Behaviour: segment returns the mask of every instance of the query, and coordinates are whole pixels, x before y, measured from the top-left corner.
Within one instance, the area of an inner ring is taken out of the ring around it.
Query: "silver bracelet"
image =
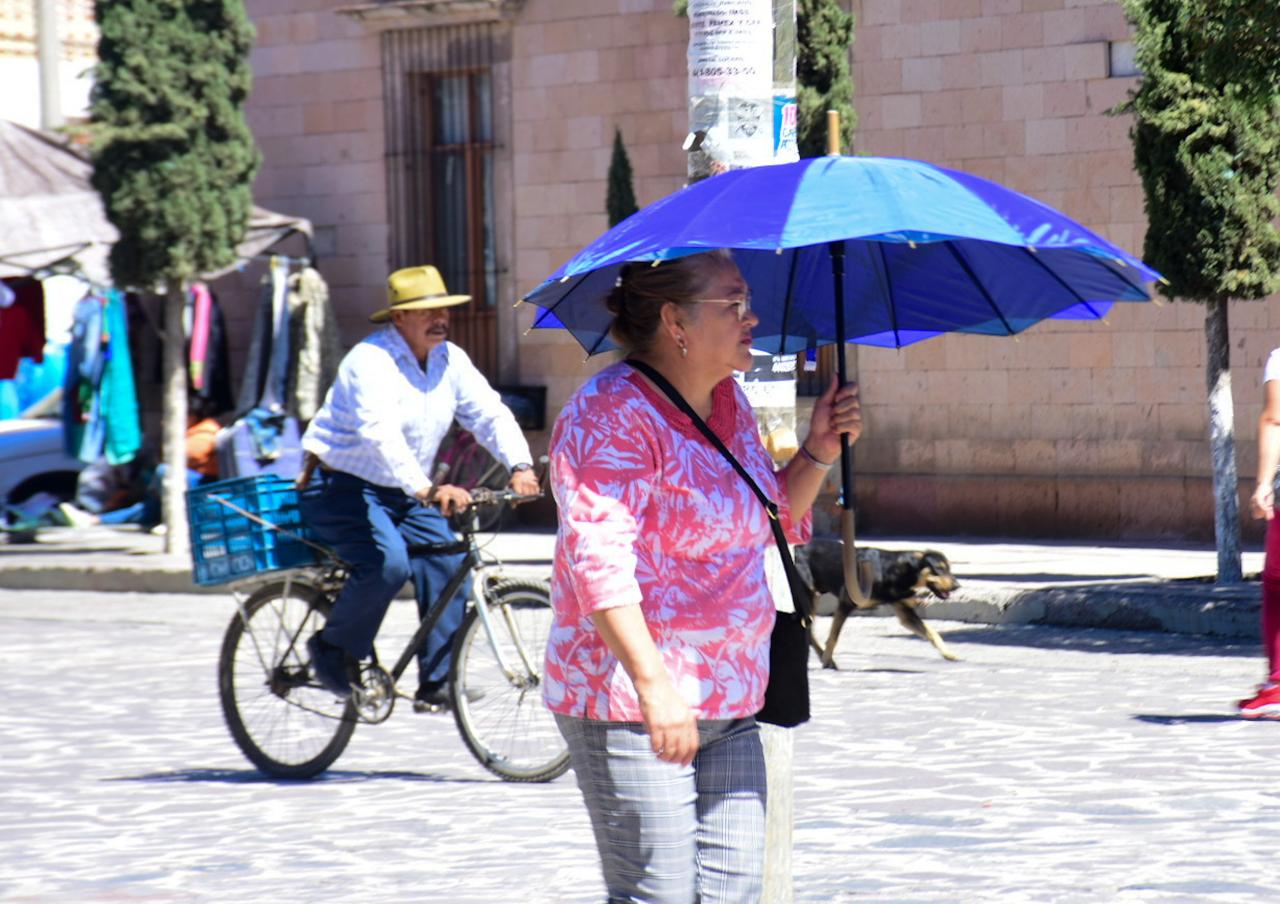
[[[802,444],[799,448],[800,454],[814,467],[822,471],[828,471],[834,466],[834,462],[828,463],[823,462],[817,458]]]

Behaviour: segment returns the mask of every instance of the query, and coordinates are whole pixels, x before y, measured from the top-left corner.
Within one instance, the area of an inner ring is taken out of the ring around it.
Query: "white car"
[[[59,502],[75,498],[77,474],[86,464],[64,452],[62,423],[56,418],[28,419],[0,420],[0,513],[5,512],[8,506],[20,503],[39,493],[51,494]],[[6,519],[0,514],[0,523]]]

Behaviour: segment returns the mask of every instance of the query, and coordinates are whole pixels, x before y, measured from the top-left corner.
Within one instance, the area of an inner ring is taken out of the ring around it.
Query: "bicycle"
[[[360,665],[360,683],[347,701],[337,698],[315,681],[305,643],[322,626],[347,576],[345,567],[331,552],[309,562],[285,561],[278,532],[315,547],[290,527],[275,524],[218,494],[218,483],[193,492],[229,508],[277,542],[272,565],[284,564],[287,570],[242,599],[224,637],[218,667],[219,694],[226,723],[237,746],[254,765],[274,778],[305,779],[321,774],[341,756],[359,723],[377,724],[388,720],[398,698],[412,699],[395,686],[470,571],[473,582],[465,616],[455,641],[449,678],[453,718],[467,748],[484,768],[510,782],[547,782],[562,776],[569,766],[567,747],[541,697],[543,653],[551,622],[549,585],[546,581],[504,577],[500,561],[483,554],[475,539],[480,509],[527,500],[507,490],[476,489],[470,510],[453,523],[463,538],[455,543],[411,546],[411,554],[466,553],[459,568],[434,602],[390,671],[383,668],[375,650],[370,660]],[[265,504],[279,511],[288,507],[269,495]],[[196,546],[196,515],[192,514],[193,552]],[[293,486],[276,488],[286,500]]]

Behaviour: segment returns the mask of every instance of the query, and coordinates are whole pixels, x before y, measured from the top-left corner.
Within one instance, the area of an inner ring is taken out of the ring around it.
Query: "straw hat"
[[[458,305],[472,300],[470,295],[452,295],[448,293],[441,275],[434,266],[427,265],[396,270],[388,277],[388,307],[372,314],[369,319],[378,324],[390,320],[392,312],[447,307]]]

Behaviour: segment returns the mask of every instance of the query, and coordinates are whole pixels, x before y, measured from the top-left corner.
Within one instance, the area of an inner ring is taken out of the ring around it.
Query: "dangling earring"
[[[688,352],[687,347],[683,339],[677,338],[677,342],[682,358],[687,358],[687,354]]]

